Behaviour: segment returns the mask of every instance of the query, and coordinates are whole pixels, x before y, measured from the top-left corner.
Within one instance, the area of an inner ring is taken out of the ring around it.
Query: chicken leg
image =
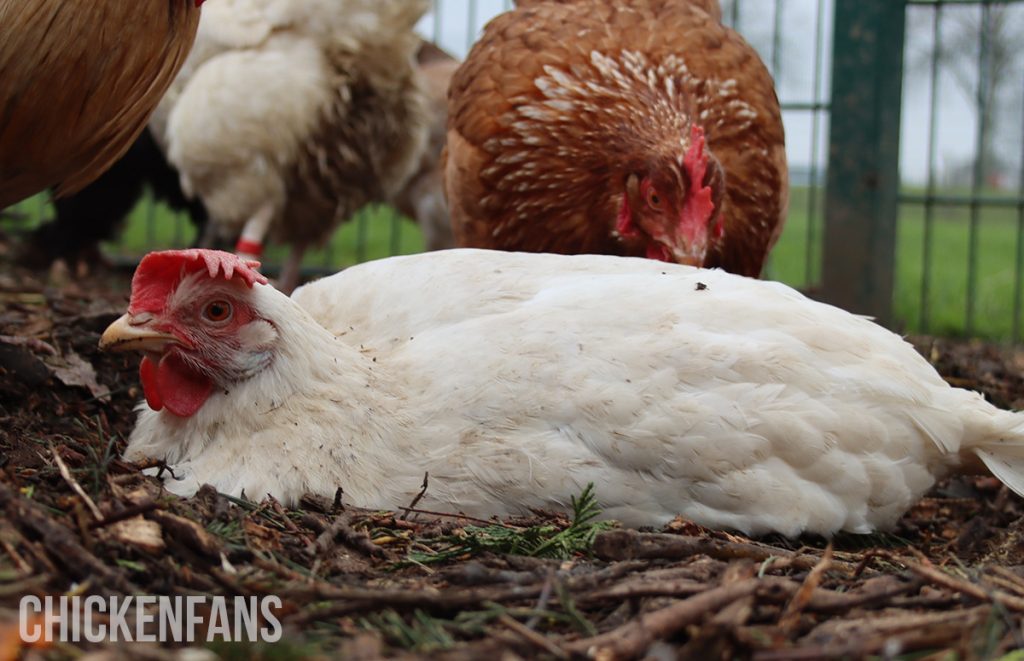
[[[268,203],[260,207],[257,211],[246,223],[236,244],[235,251],[238,256],[247,259],[260,260],[264,247],[264,241],[276,214],[272,204]]]
[[[282,266],[276,285],[277,289],[286,294],[290,294],[298,286],[301,275],[301,266],[304,254],[306,249],[306,245],[301,243],[294,243],[288,258]]]

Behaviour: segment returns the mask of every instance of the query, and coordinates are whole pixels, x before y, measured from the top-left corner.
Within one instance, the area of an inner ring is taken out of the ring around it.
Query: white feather
[[[330,496],[341,486],[350,502],[371,508],[407,505],[428,470],[431,479],[424,506],[485,516],[567,506],[567,498],[592,481],[607,515],[631,525],[660,524],[679,514],[705,525],[754,532],[862,532],[889,527],[940,477],[974,452],[1018,492],[1024,484],[1024,426],[1019,415],[997,410],[975,393],[951,388],[908,343],[870,321],[808,299],[784,285],[647,260],[598,256],[563,256],[456,250],[370,262],[305,286],[290,299],[264,285],[247,293],[279,332],[270,368],[224,393],[215,393],[193,418],[183,419],[142,407],[128,455],[166,457],[185,481],[169,485],[188,494],[206,481],[224,492],[293,502],[307,490]]]

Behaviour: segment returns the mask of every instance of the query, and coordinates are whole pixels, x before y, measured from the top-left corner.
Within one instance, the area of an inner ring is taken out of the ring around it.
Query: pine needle
[[[579,554],[586,554],[590,552],[597,534],[613,526],[612,522],[596,521],[601,513],[595,493],[594,484],[589,483],[578,498],[572,496],[573,522],[562,530],[557,526],[548,524],[519,529],[514,529],[503,526],[466,526],[460,535],[441,539],[448,545],[433,553],[417,551],[409,553],[408,562],[422,564],[437,563],[460,557],[476,555],[488,551],[495,553],[559,559],[567,559]]]

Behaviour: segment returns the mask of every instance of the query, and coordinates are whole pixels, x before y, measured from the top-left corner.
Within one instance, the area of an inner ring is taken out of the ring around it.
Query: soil
[[[140,466],[120,460],[139,394],[136,357],[97,352],[98,335],[126,308],[128,277],[123,271],[73,275],[66,268],[32,272],[12,266],[8,241],[0,243],[0,658],[71,658],[85,652],[178,659],[178,651],[149,644],[23,644],[15,627],[20,597],[29,594],[279,595],[284,638],[278,643],[213,643],[208,647],[223,658],[482,658],[718,658],[805,659],[826,656],[944,658],[995,658],[1024,644],[1024,526],[1022,501],[992,478],[960,478],[944,482],[909,512],[892,533],[819,539],[747,538],[677,520],[658,531],[607,530],[540,511],[528,519],[481,522],[450,513],[374,512],[308,497],[298,509],[227,498],[208,489],[188,500],[170,496]],[[1008,347],[952,339],[912,338],[918,348],[954,386],[977,389],[1001,408],[1024,408],[1024,352]]]

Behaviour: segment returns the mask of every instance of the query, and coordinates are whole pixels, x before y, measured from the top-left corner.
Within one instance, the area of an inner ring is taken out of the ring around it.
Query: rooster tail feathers
[[[1003,428],[1009,431],[971,448],[970,448],[991,472],[996,477],[1017,494],[1024,498],[1024,413],[1013,413],[1006,411],[1000,411],[1000,418],[1004,418],[1009,423]]]

